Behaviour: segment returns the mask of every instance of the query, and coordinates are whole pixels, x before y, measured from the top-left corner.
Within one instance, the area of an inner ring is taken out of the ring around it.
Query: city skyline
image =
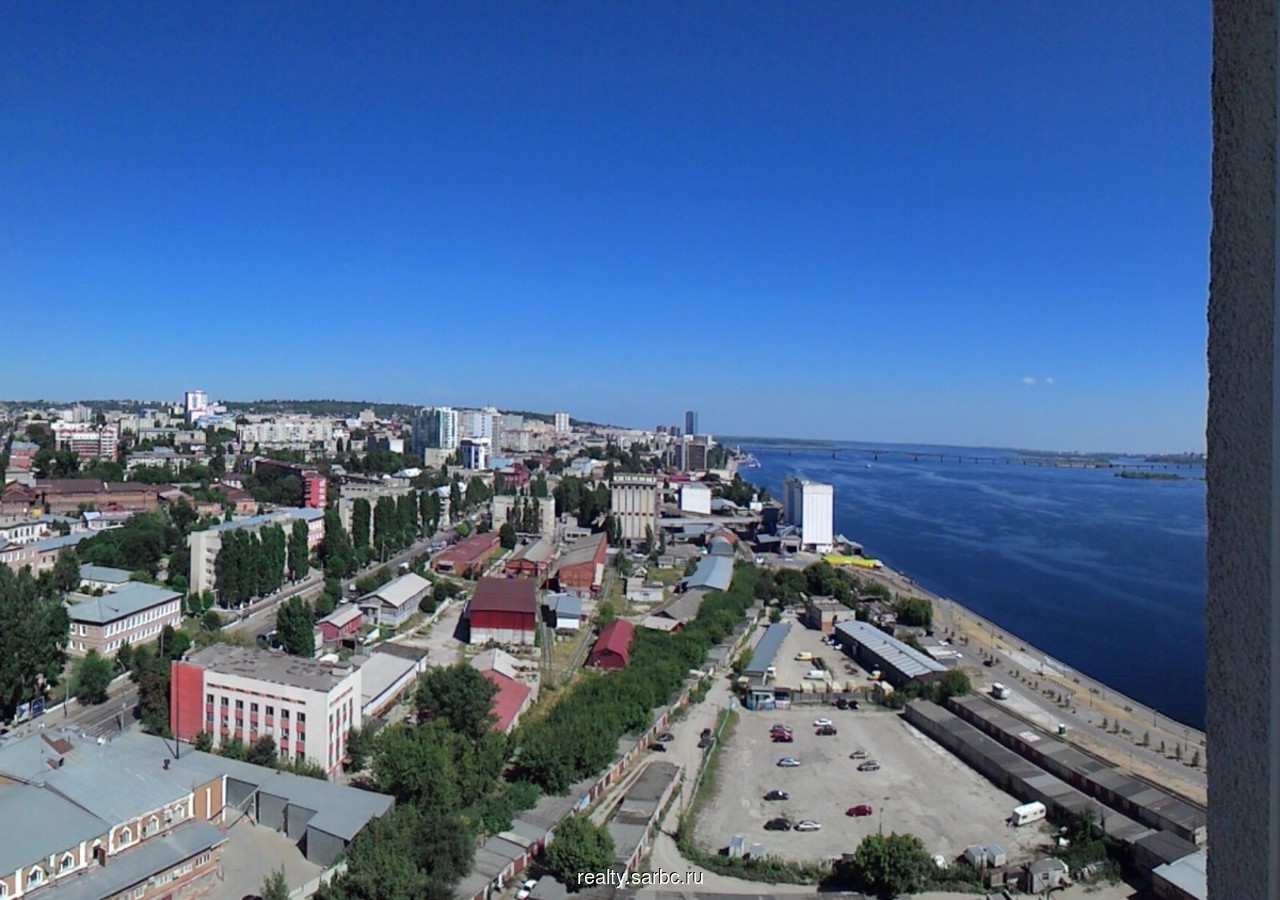
[[[1199,6],[1078,4],[1068,9],[992,5],[980,13],[929,2],[911,10],[838,7],[755,9],[708,2],[680,9],[566,4],[485,11],[438,4],[299,11],[242,6],[210,11],[141,4],[76,13],[48,6],[6,12],[0,47],[11,62],[0,162],[2,306],[58,317],[48,340],[10,342],[0,367],[5,393],[26,396],[179,395],[195,383],[222,397],[362,398],[369,401],[572,412],[576,418],[649,428],[697,409],[712,432],[911,443],[1175,451],[1203,449],[1209,165],[1209,12]]]

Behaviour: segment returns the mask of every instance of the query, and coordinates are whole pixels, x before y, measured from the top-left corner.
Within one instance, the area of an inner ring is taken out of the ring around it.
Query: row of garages
[[[1175,900],[1202,900],[1207,895],[1204,883],[1204,851],[1195,843],[1171,830],[1158,830],[1133,819],[1123,813],[1103,808],[1098,799],[1094,799],[995,740],[954,713],[929,701],[915,701],[905,708],[907,721],[956,755],[1003,790],[1026,802],[1039,801],[1054,813],[1078,816],[1092,814],[1106,833],[1128,849],[1134,867],[1151,883],[1155,896]]]
[[[1206,842],[1207,817],[1203,810],[1131,776],[1122,774],[1113,767],[1092,757],[1001,709],[983,698],[972,695],[949,700],[950,708],[958,715],[998,741],[1079,790],[1150,827],[1171,832],[1200,846]]]

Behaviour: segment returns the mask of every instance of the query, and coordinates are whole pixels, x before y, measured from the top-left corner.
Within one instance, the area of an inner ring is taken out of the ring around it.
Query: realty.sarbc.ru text
[[[579,873],[578,882],[580,886],[599,885],[623,887],[637,887],[701,885],[703,880],[702,871],[670,872],[666,871],[638,872],[629,873],[610,870],[605,872],[591,873]]]

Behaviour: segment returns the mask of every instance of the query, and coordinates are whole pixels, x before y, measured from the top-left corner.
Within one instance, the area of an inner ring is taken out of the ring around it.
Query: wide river
[[[1115,477],[1116,470],[1023,465],[1011,451],[896,445],[875,446],[934,454],[915,460],[904,452],[871,458],[863,444],[841,442],[834,458],[831,449],[793,449],[744,441],[740,446],[760,460],[760,468],[743,468],[741,475],[781,499],[783,478],[795,474],[835,485],[834,531],[863,544],[865,551],[942,596],[954,599],[1064,662],[1179,721],[1203,729],[1205,681],[1206,518],[1202,467],[1172,470],[1188,478],[1176,481],[1134,480]],[[955,462],[955,456],[1011,457],[1013,462]]]

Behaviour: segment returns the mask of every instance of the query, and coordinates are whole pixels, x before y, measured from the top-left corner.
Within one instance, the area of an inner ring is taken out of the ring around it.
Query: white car
[[[833,724],[833,722],[830,718],[826,717],[820,717],[814,721],[814,727],[820,727],[829,726]]]
[[[530,879],[523,882],[515,895],[518,900],[527,900],[531,893],[538,883],[538,879]]]
[[[798,759],[791,757],[785,757],[778,760],[777,766],[782,767],[796,767],[800,766],[800,762]]]
[[[794,825],[794,830],[799,831],[815,831],[820,830],[821,827],[820,823],[810,820],[803,820]]]

